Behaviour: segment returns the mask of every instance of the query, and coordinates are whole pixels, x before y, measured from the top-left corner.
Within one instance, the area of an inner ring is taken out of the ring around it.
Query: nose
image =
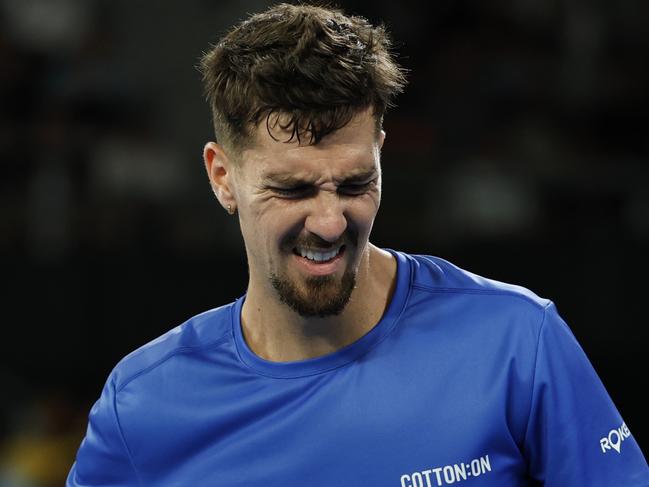
[[[327,191],[320,191],[316,197],[311,199],[312,204],[305,222],[305,227],[308,232],[316,235],[328,242],[333,243],[338,241],[347,228],[347,219],[345,215],[344,206],[338,195]]]

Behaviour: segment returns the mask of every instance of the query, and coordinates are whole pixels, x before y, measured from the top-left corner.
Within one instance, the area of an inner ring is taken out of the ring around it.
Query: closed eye
[[[280,196],[287,198],[302,198],[310,196],[315,193],[315,188],[310,185],[303,185],[299,186],[287,188],[273,187],[267,188]]]
[[[376,178],[372,180],[364,183],[344,184],[339,186],[338,190],[340,194],[351,196],[355,196],[364,194],[374,186],[376,182]]]

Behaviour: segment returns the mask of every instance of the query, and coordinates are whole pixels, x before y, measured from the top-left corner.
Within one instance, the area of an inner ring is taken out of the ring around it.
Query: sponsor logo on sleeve
[[[613,429],[608,433],[608,435],[600,439],[600,443],[601,449],[604,454],[613,448],[619,455],[621,452],[621,447],[623,442],[631,435],[630,431],[624,421],[619,428]]]

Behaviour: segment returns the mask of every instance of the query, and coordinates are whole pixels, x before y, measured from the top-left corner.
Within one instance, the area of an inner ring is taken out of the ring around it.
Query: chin
[[[330,276],[316,276],[308,278],[305,282],[297,285],[291,280],[271,274],[271,282],[281,302],[285,304],[296,313],[305,318],[335,316],[340,314],[345,308],[351,297],[352,292],[356,284],[356,274],[348,269],[340,279]]]

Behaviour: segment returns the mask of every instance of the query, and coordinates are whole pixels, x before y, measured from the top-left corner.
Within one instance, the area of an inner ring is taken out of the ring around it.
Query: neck
[[[381,318],[390,300],[393,290],[396,273],[396,261],[392,255],[368,243],[360,262],[357,274],[357,284],[346,307],[339,315],[324,317],[302,317],[279,300],[274,290],[268,286],[254,285],[251,279],[242,312],[241,321],[243,333],[248,345],[255,354],[267,360],[281,362],[309,359],[332,353],[356,341],[372,329]]]

